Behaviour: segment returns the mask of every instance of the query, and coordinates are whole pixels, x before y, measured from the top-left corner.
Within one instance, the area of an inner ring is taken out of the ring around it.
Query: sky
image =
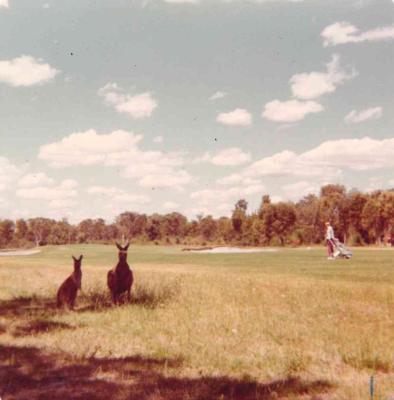
[[[257,208],[263,194],[270,194],[274,201],[295,201],[329,183],[338,183],[365,191],[394,187],[394,4],[393,0],[109,0],[0,0],[0,218],[27,218],[41,216],[77,222],[85,218],[103,217],[109,222],[125,210],[149,213],[178,211],[193,219],[198,214],[218,216],[230,214],[237,199],[247,199],[250,211]]]

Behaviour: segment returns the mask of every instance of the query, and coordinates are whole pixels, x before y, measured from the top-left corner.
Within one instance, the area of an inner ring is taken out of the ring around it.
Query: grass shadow
[[[168,281],[170,282],[152,283],[137,283],[133,286],[131,294],[131,301],[128,302],[125,295],[121,297],[121,305],[134,305],[152,309],[165,306],[165,305],[174,300],[180,291],[180,286],[178,281]],[[97,288],[90,288],[79,296],[78,301],[80,305],[76,310],[80,312],[91,311],[97,311],[113,307],[113,305],[108,290]]]
[[[67,330],[75,329],[75,327],[65,323],[61,322],[53,321],[45,319],[37,319],[31,320],[18,325],[10,331],[14,337],[18,337],[34,335],[55,331],[69,329]]]
[[[308,382],[296,377],[262,383],[248,380],[241,380],[228,377],[213,377],[203,376],[195,378],[174,377],[175,373],[182,364],[180,359],[159,359],[137,356],[118,359],[102,358],[73,359],[66,355],[45,353],[33,347],[0,346],[0,396],[8,400],[21,399],[71,399],[98,400],[105,399],[124,400],[128,399],[151,400],[216,400],[220,399],[239,400],[269,400],[289,396],[314,396],[329,392],[333,387],[329,382],[320,380]]]
[[[24,319],[37,317],[44,318],[62,313],[66,310],[57,308],[55,296],[47,297],[34,295],[32,296],[23,296],[15,297],[9,300],[4,300],[0,301],[0,315],[5,318],[22,318]],[[175,298],[181,289],[178,281],[168,281],[170,282],[151,283],[147,282],[135,284],[132,289],[132,296],[130,304],[153,309],[157,307],[163,306]],[[76,305],[77,312],[102,310],[113,306],[107,288],[99,288],[90,288],[78,294]],[[129,304],[124,297],[123,304]]]
[[[37,296],[33,295],[34,296],[23,296],[15,297],[9,300],[4,300],[0,301],[0,315],[5,318],[16,318],[20,317],[22,318],[51,316],[57,313],[56,303],[54,298],[50,297]]]

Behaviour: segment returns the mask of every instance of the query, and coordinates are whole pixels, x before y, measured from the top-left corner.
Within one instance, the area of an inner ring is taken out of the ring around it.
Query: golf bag
[[[350,259],[351,258],[353,254],[351,250],[337,239],[338,238],[335,238],[331,240],[334,246],[335,251],[334,252],[334,257],[342,257],[348,259]]]

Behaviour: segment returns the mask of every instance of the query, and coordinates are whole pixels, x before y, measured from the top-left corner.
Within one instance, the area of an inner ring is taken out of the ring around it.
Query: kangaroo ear
[[[124,248],[124,250],[126,250],[127,251],[130,244],[130,242],[128,242]]]
[[[79,258],[80,263],[81,262],[83,258],[83,256],[82,254]]]
[[[74,261],[78,261],[77,260],[72,254],[72,258]]]
[[[119,250],[122,250],[122,248],[118,242],[115,242],[116,245]]]

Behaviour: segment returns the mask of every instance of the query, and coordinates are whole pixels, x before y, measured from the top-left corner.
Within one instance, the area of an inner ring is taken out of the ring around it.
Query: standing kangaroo
[[[74,270],[72,274],[64,281],[58,290],[57,295],[57,307],[67,306],[69,308],[73,310],[78,289],[81,289],[81,283],[82,277],[81,264],[83,256],[82,254],[78,259],[73,256],[72,257],[74,261]]]
[[[130,243],[123,247],[117,243],[116,245],[119,250],[119,260],[117,264],[113,269],[108,272],[107,277],[107,281],[108,287],[111,293],[111,297],[114,304],[119,304],[120,297],[123,293],[127,292],[127,300],[130,301],[131,299],[131,289],[133,282],[133,274],[127,262],[127,251]]]

